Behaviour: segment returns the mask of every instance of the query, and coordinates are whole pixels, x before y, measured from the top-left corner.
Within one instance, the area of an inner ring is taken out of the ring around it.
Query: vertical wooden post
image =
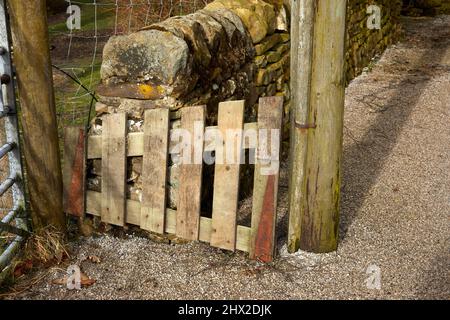
[[[288,249],[291,253],[297,251],[299,247],[301,228],[301,199],[304,194],[303,187],[306,154],[307,134],[308,130],[297,128],[296,124],[303,124],[307,122],[308,116],[310,94],[312,63],[315,8],[316,1],[312,0],[299,0],[291,2],[291,87],[293,103],[293,108],[290,113],[291,117],[290,154],[289,222],[288,239]]]
[[[298,0],[293,2],[292,11],[292,20],[293,36],[292,41],[293,61],[291,81],[293,81],[294,107],[292,119],[292,132],[290,200],[289,249],[292,252],[300,249],[313,252],[329,252],[337,249],[340,190],[344,100],[344,74],[346,7],[346,0]],[[308,32],[313,35],[312,39],[302,32]]]
[[[65,230],[65,217],[63,211],[62,190],[62,177],[59,153],[57,125],[49,47],[48,31],[46,13],[46,0],[27,1],[19,0],[8,1],[12,26],[13,54],[19,92],[19,99],[21,111],[21,122],[23,130],[23,150],[32,219],[35,228],[51,225],[61,230]]]

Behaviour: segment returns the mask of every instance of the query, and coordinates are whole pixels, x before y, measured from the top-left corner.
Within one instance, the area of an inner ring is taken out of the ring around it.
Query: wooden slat
[[[101,216],[102,208],[102,193],[94,191],[88,190],[86,193],[86,212],[96,216]],[[126,211],[127,213],[125,219],[125,223],[140,226],[141,210],[141,203],[138,201],[126,199]]]
[[[64,168],[63,172],[64,208],[65,213],[80,217],[84,215],[84,194],[85,186],[84,182],[85,172],[85,135],[83,127],[67,127],[64,131]]]
[[[144,136],[143,132],[134,132],[128,134],[128,138],[127,155],[129,157],[142,156],[144,147]],[[100,159],[102,155],[102,135],[92,135],[88,137],[88,150],[87,159]],[[244,133],[254,130],[255,132],[257,129],[257,122],[253,123],[248,123],[244,124]],[[213,141],[205,145],[204,152],[214,151],[216,147]],[[252,148],[256,148],[256,144],[249,140],[245,140],[244,148],[248,149]],[[218,128],[215,126],[205,127],[205,132],[211,130],[215,130]],[[175,146],[175,141],[169,141],[169,151]],[[171,129],[171,134],[173,131]]]
[[[189,240],[198,240],[199,236],[200,213],[201,207],[201,194],[202,172],[203,163],[202,154],[204,139],[205,106],[182,108],[181,115],[181,127],[190,133],[191,143],[182,151],[180,168],[179,173],[179,182],[176,229],[177,236]],[[198,153],[201,158],[196,160]],[[191,163],[186,163],[189,158]],[[194,130],[196,125],[198,130]]]
[[[125,223],[140,226],[141,208],[141,202],[127,199],[126,203],[127,213]],[[101,213],[101,193],[93,191],[87,191],[86,200],[86,212],[99,217]],[[237,226],[237,234],[236,249],[242,251],[249,252],[251,232],[249,227],[241,226]],[[211,218],[201,217],[200,222],[200,227],[199,240],[205,242],[210,242],[211,234]],[[165,221],[165,233],[175,234],[176,230],[176,211],[168,208],[166,208]]]
[[[242,139],[242,135],[244,111],[244,101],[233,101],[219,104],[218,119],[218,128],[222,134],[225,144],[220,148],[216,148],[216,158],[213,203],[211,245],[220,248],[234,251],[236,247],[236,232],[237,210],[239,187],[239,175]],[[230,130],[234,130],[238,134],[234,135],[230,135]]]
[[[281,143],[281,135],[283,111],[283,97],[268,97],[260,99],[258,110],[258,126],[259,132],[266,130],[266,140],[259,136],[259,144],[257,150],[257,161],[255,167],[253,195],[252,216],[252,238],[250,252],[250,258],[265,262],[273,261],[275,242],[275,232],[279,170],[279,158]]]
[[[102,151],[102,205],[101,218],[103,222],[121,226],[125,224],[126,170],[126,140],[127,116],[124,112],[105,116],[103,118]]]
[[[166,199],[166,186],[168,151],[169,117],[169,109],[151,109],[145,111],[144,130],[144,145],[142,175],[142,183],[143,187],[142,194],[142,201],[140,227],[143,229],[161,234],[164,233],[164,226]]]

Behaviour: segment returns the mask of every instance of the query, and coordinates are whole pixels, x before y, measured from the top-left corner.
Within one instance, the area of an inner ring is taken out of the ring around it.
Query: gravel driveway
[[[287,192],[286,169],[282,174],[279,216],[279,257],[273,264],[263,265],[250,261],[241,253],[231,254],[217,250],[201,243],[178,245],[159,243],[135,236],[116,238],[109,235],[93,238],[85,238],[73,244],[74,250],[73,263],[78,263],[88,256],[100,257],[101,263],[85,262],[81,264],[83,271],[97,283],[79,291],[70,291],[61,286],[52,284],[52,280],[61,276],[64,270],[52,269],[45,277],[28,290],[14,297],[29,299],[314,299],[336,298],[341,299],[385,298],[389,299],[450,298],[449,268],[450,158],[450,15],[433,18],[405,18],[406,37],[400,44],[393,46],[364,74],[351,83],[346,94],[344,169],[339,249],[336,253],[317,255],[300,252],[293,255],[287,254],[285,249]],[[368,269],[381,272],[380,288],[367,286]]]

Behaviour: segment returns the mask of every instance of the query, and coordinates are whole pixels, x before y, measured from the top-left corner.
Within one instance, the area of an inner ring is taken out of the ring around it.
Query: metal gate
[[[28,233],[22,178],[23,178],[20,151],[19,134],[15,98],[14,81],[14,77],[11,59],[11,52],[10,32],[5,0],[0,0],[0,69],[1,83],[0,106],[0,118],[4,118],[4,126],[6,141],[0,141],[0,160],[4,157],[8,157],[9,171],[9,176],[5,181],[1,182],[0,189],[0,196],[3,196],[10,190],[12,194],[12,207],[4,217],[1,217],[0,228],[0,236],[3,234],[13,234],[14,236],[11,241],[6,241],[0,247],[0,284],[11,269],[10,263],[19,249],[25,237]]]

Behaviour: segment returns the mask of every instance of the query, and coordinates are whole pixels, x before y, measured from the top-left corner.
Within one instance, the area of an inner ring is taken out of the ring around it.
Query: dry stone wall
[[[397,41],[401,34],[401,28],[399,20],[402,7],[402,0],[379,0],[375,1],[367,0],[349,0],[347,11],[347,50],[346,54],[347,70],[346,78],[348,82],[360,74],[366,67],[370,66],[372,59],[383,52],[391,44]],[[370,16],[367,12],[370,5],[379,6],[381,15],[380,16],[381,20],[380,29],[369,29],[367,23]]]
[[[289,0],[216,0],[195,13],[180,17],[173,17],[129,35],[112,37],[104,48],[101,72],[102,84],[97,88],[101,98],[96,107],[96,116],[93,121],[90,134],[101,134],[101,120],[103,115],[116,112],[129,112],[129,132],[142,131],[143,111],[148,108],[168,108],[171,112],[171,128],[180,127],[180,108],[192,105],[207,105],[207,125],[216,125],[218,103],[227,100],[246,100],[245,122],[256,121],[258,97],[278,95],[285,98],[285,119],[284,134],[287,139],[290,102],[289,71],[290,60],[289,11]],[[367,6],[375,2],[366,0],[349,0],[348,27],[347,76],[350,80],[358,75],[376,54],[381,52],[398,37],[400,29],[397,20],[401,7],[401,1],[378,0],[382,10],[382,24],[380,30],[367,30]],[[142,158],[137,157],[128,160],[128,197],[139,201],[141,193],[140,177],[142,166]],[[101,160],[93,160],[88,162],[88,189],[101,191]],[[170,163],[169,170],[168,206],[176,209],[178,182],[178,165]],[[241,191],[250,190],[251,168],[244,167]],[[211,179],[212,168],[205,168],[204,179]],[[203,195],[206,199],[211,197],[211,192],[206,186]]]
[[[440,14],[450,14],[450,0],[403,0],[403,5],[402,14],[410,16],[420,16],[425,15],[432,16]]]

